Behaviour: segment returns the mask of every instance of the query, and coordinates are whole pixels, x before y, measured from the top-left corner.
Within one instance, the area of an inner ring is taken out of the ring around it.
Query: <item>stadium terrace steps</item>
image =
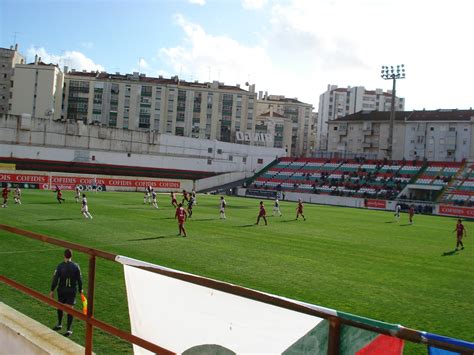
[[[316,159],[308,158],[300,159],[283,158],[264,174],[259,177],[253,177],[253,188],[311,193],[333,194],[345,196],[393,199],[397,197],[407,184],[428,185],[446,187],[459,173],[462,163],[444,162],[427,163],[420,161],[394,161],[390,162],[379,160],[365,161],[334,159]],[[474,169],[472,175],[472,182],[459,189],[465,192],[461,195],[466,196],[466,191],[474,194]]]

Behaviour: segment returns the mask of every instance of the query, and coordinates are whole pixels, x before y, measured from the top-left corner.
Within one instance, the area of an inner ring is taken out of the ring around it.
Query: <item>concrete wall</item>
[[[18,116],[10,116],[2,115],[0,119],[0,156],[9,157],[66,161],[78,161],[102,164],[111,164],[214,172],[218,173],[233,172],[251,172],[258,171],[278,157],[287,155],[283,149],[258,147],[228,143],[212,140],[197,139],[160,134],[153,132],[135,131],[87,125],[80,123],[57,122],[45,119],[22,119]]]
[[[195,186],[195,190],[199,192],[206,189],[223,185],[227,184],[243,179],[247,178],[253,175],[252,173],[240,172],[235,172],[233,173],[229,173],[202,179],[196,181]]]
[[[36,355],[59,354],[84,354],[85,349],[81,346],[66,338],[61,334],[54,331],[34,320],[20,313],[3,303],[0,303],[0,354],[29,354]]]

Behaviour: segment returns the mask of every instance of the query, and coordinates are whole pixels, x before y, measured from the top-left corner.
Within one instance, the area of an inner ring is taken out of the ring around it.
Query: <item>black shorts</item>
[[[71,305],[75,305],[76,301],[76,292],[62,292],[58,291],[58,301],[61,303]]]

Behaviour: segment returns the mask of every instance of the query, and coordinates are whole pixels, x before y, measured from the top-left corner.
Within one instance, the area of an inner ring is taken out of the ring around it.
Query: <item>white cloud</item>
[[[319,95],[326,90],[329,83],[341,86],[364,86],[368,89],[391,89],[391,82],[380,79],[380,69],[382,65],[406,64],[407,78],[397,83],[397,94],[406,98],[407,109],[467,108],[473,106],[471,84],[474,80],[474,71],[468,70],[471,66],[470,60],[474,55],[474,48],[470,45],[470,0],[459,0],[454,7],[441,0],[358,0],[290,0],[285,2],[268,2],[268,18],[263,17],[259,26],[255,28],[257,35],[248,38],[249,44],[225,35],[210,33],[202,26],[178,15],[175,20],[184,33],[183,41],[174,46],[161,49],[160,54],[170,65],[169,70],[188,80],[192,78],[202,81],[219,80],[231,84],[249,82],[257,84],[257,89],[300,99],[318,107]],[[425,12],[429,6],[429,17]]]
[[[61,67],[65,65],[69,67],[69,69],[83,70],[87,70],[89,71],[94,70],[103,71],[105,70],[103,66],[95,63],[93,60],[87,57],[83,53],[76,51],[67,51],[60,55],[52,54],[47,52],[45,48],[41,47],[37,48],[30,47],[27,51],[27,58],[34,58],[35,54],[39,56],[43,62],[48,63],[52,63],[57,64]]]
[[[190,4],[198,5],[200,6],[204,6],[206,4],[206,0],[188,0]]]
[[[144,58],[140,58],[139,61],[139,65],[140,71],[147,70],[151,69],[150,68],[150,66]]]
[[[85,41],[87,42],[81,42],[80,45],[84,48],[88,49],[92,49],[94,47],[94,43],[90,41]]]
[[[202,27],[188,21],[181,15],[176,15],[176,22],[183,29],[185,36],[184,42],[179,46],[161,49],[159,54],[169,63],[174,71],[185,79],[190,80],[191,76],[196,80],[204,81],[213,80],[224,81],[229,84],[243,83],[249,80],[249,76],[254,83],[257,77],[271,69],[271,60],[261,46],[246,46],[228,37],[220,35],[216,36],[206,33]]]
[[[242,0],[242,5],[244,9],[250,10],[254,10],[263,8],[268,2],[268,0]]]

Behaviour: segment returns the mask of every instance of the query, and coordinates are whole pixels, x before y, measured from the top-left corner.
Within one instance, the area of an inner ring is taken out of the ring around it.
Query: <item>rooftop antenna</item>
[[[14,33],[13,31],[14,37],[13,43],[15,46],[16,43],[18,33],[19,34],[21,34],[21,32],[19,32],[15,31]]]

